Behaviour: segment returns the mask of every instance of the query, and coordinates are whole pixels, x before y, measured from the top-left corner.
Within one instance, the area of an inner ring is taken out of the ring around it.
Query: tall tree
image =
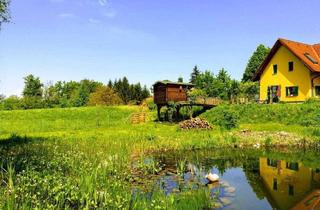
[[[180,76],[178,79],[178,82],[183,83],[183,77]]]
[[[75,97],[74,105],[77,106],[84,106],[88,104],[90,94],[94,92],[97,88],[98,87],[102,86],[102,83],[91,80],[85,79],[80,81],[79,87],[76,94],[74,95]]]
[[[113,84],[111,80],[110,81],[109,79],[108,84],[107,86],[112,89],[113,88]]]
[[[31,74],[25,77],[24,76],[24,81],[25,85],[23,91],[23,96],[26,97],[42,97],[43,91],[42,86],[43,88],[43,85],[40,80],[39,77],[35,77],[35,76]]]
[[[195,66],[194,67],[191,74],[190,83],[191,83],[195,84],[196,82],[196,80],[200,73],[200,70],[199,70],[197,65]]]
[[[9,10],[10,0],[0,0],[0,29],[2,24],[3,23],[8,22],[10,21],[10,17]]]
[[[265,59],[269,52],[270,52],[270,48],[260,44],[255,51],[249,60],[246,67],[245,71],[243,75],[242,82],[251,81],[253,76],[260,66]]]

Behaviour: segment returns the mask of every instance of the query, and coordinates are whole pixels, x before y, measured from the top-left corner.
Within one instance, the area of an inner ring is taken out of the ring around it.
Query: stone
[[[236,188],[230,186],[230,187],[225,188],[225,191],[228,193],[234,193],[236,190]]]
[[[226,197],[223,197],[219,198],[221,202],[224,206],[227,206],[231,204],[232,202]]]
[[[230,193],[226,192],[228,193],[224,193],[224,196],[231,197],[235,197],[235,194],[234,193]]]
[[[226,187],[230,187],[230,184],[226,181],[222,181],[220,182],[221,186]]]

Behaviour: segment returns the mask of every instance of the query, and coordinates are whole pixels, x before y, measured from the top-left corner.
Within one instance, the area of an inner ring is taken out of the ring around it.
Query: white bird
[[[205,178],[210,182],[215,182],[219,181],[219,176],[216,174],[214,174],[210,173],[206,175]]]

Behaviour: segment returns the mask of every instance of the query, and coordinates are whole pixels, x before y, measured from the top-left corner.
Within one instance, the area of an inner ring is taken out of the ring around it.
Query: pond
[[[231,149],[227,150],[200,150],[176,152],[170,152],[162,154],[156,154],[151,157],[152,162],[157,162],[161,167],[161,171],[155,175],[149,185],[153,185],[152,188],[156,186],[164,191],[167,195],[202,188],[208,189],[213,199],[216,199],[216,209],[223,209],[227,210],[232,209],[256,209],[254,210],[274,209],[283,210],[320,209],[320,160],[317,151],[300,151],[284,150],[280,151],[264,150],[256,150]],[[210,183],[204,176],[209,173],[216,174],[220,177],[218,182]],[[145,162],[150,162],[150,158]]]

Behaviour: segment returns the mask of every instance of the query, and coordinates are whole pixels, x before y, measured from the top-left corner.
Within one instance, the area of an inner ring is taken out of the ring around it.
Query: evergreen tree
[[[180,76],[178,79],[179,84],[180,83],[183,83],[183,78]]]
[[[141,95],[142,95],[142,99],[146,99],[146,98],[150,97],[150,92],[145,84],[144,87],[143,87]]]
[[[251,81],[253,76],[260,66],[265,59],[269,52],[270,52],[270,48],[267,47],[261,44],[260,44],[255,51],[249,60],[244,73],[243,75],[242,82]]]
[[[110,81],[109,79],[108,84],[107,86],[112,89],[113,88],[113,84],[111,80]]]
[[[197,64],[193,69],[191,74],[190,83],[191,83],[195,84],[196,82],[196,80],[200,73],[200,71],[197,66]]]

